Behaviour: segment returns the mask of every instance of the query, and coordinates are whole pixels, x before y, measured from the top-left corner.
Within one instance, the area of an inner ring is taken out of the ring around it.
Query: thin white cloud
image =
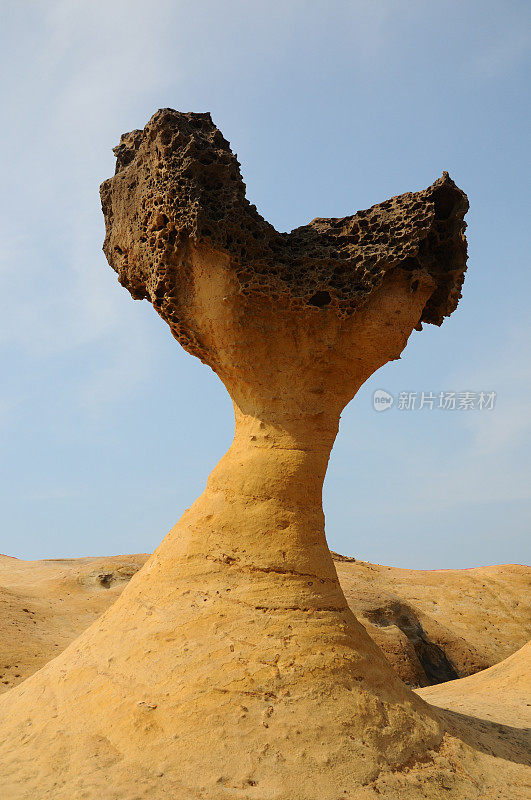
[[[154,98],[163,91],[169,77],[174,83],[178,76],[165,73],[170,24],[179,9],[179,4],[161,0],[147,13],[147,5],[139,0],[114,0],[110,3],[81,0],[56,0],[35,9],[32,22],[42,28],[42,35],[17,41],[16,48],[31,47],[31,69],[22,61],[19,70],[14,50],[3,54],[5,65],[15,79],[6,96],[6,105],[14,110],[4,128],[5,152],[15,155],[5,163],[8,200],[0,221],[0,278],[2,282],[0,344],[26,353],[32,360],[52,357],[86,345],[106,343],[106,363],[91,377],[85,376],[77,390],[83,402],[98,405],[128,392],[149,372],[150,356],[149,334],[133,313],[133,305],[106,263],[100,248],[104,233],[98,194],[98,180],[112,174],[114,159],[110,150],[129,123],[143,96]]]
[[[13,55],[3,54],[7,67],[17,70],[13,89],[5,101],[13,108],[12,125],[5,127],[6,151],[17,154],[7,165],[11,197],[7,212],[0,221],[0,276],[8,290],[2,297],[0,344],[20,348],[34,359],[51,357],[106,338],[112,367],[103,367],[92,388],[80,387],[82,397],[113,398],[122,386],[124,392],[149,372],[149,343],[138,341],[143,329],[129,317],[129,300],[109,270],[100,251],[103,229],[98,193],[98,180],[111,174],[114,162],[111,149],[125,129],[145,124],[148,116],[166,101],[165,89],[171,84],[172,92],[186,76],[188,59],[194,49],[182,34],[179,20],[185,8],[187,25],[195,30],[210,24],[220,11],[215,3],[196,4],[161,0],[149,12],[144,0],[55,0],[34,9],[33,23],[43,30],[37,38],[30,36],[26,45],[32,48],[30,63],[14,64]],[[358,61],[366,70],[384,49],[386,23],[391,13],[389,4],[377,5],[361,0],[344,9],[345,24],[352,26]],[[242,16],[280,32],[279,47],[290,47],[290,31],[297,31],[305,3],[298,3],[291,9],[279,2],[266,12],[242,2],[232,2],[222,12],[236,20]],[[136,335],[136,359],[123,358],[128,335]],[[109,380],[108,392],[103,390],[102,381]],[[264,45],[268,39],[262,32],[259,37]],[[139,117],[139,110],[145,103],[146,111]],[[206,53],[206,63],[216,60]],[[238,29],[228,26],[233,37]]]

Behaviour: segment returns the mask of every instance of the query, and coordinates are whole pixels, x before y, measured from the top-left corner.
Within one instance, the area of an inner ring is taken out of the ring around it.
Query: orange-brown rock
[[[519,730],[522,745],[528,749],[528,759],[531,748],[531,731],[529,727],[531,720],[531,642],[527,642],[523,647],[503,661],[474,675],[435,686],[418,690],[418,694],[434,705],[445,708],[457,715],[466,715],[496,723],[502,728],[510,725]]]
[[[469,797],[487,773],[467,743],[448,735],[444,717],[403,685],[348,607],[325,541],[321,495],[323,479],[342,410],[373,371],[400,355],[412,330],[423,320],[437,322],[455,306],[465,265],[464,217],[467,199],[446,176],[424,192],[367,213],[367,238],[361,242],[355,219],[315,222],[302,234],[278,235],[247,205],[235,158],[207,115],[183,115],[168,110],[157,113],[143,131],[127,135],[118,149],[117,175],[101,189],[107,229],[105,253],[134,297],[149,297],[178,340],[215,370],[235,402],[235,441],[209,477],[205,491],[184,515],[106,613],[52,662],[0,698],[0,776],[11,797],[209,798],[276,798],[280,800],[336,800],[340,797],[422,796]],[[408,778],[412,768],[423,770],[423,788]],[[332,283],[338,261],[337,287]]]
[[[392,667],[407,684],[418,686],[464,676],[498,663],[526,643],[531,636],[531,618],[529,596],[531,569],[517,564],[462,570],[410,570],[376,565],[332,554],[342,589],[351,609],[382,650]],[[0,555],[0,694],[20,683],[61,652],[115,601],[130,579],[143,565],[149,556],[145,554],[124,556],[25,561]]]
[[[531,638],[531,568],[512,564],[460,570],[417,570],[401,569],[356,561],[338,560],[336,566],[340,582],[351,608],[372,638],[381,648],[397,673],[410,686],[424,686],[467,676],[491,666],[506,658]]]
[[[0,692],[7,691],[24,680],[65,649],[74,639],[94,622],[117,598],[127,583],[146,561],[146,554],[96,558],[62,559],[36,561],[26,561],[0,555]]]
[[[210,364],[219,373],[228,368],[217,352],[222,342],[208,343],[198,300],[197,248],[215,255],[217,277],[230,270],[230,294],[248,314],[261,301],[291,312],[290,327],[306,327],[309,319],[326,328],[331,319],[347,319],[372,296],[388,275],[398,269],[414,293],[421,283],[430,287],[416,324],[424,321],[438,324],[457,307],[466,266],[465,214],[469,205],[465,194],[457,188],[446,172],[427,190],[406,193],[351,216],[338,219],[318,218],[288,234],[277,232],[247,200],[238,162],[208,114],[180,113],[168,108],[157,112],[145,128],[123,135],[116,150],[116,176],[102,184],[101,195],[106,224],[105,252],[120,281],[136,299],[148,298],[184,347]],[[314,310],[327,308],[327,318],[316,316]]]

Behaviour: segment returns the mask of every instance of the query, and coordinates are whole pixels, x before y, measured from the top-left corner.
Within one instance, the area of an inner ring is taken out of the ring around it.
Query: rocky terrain
[[[449,710],[458,714],[466,714],[482,720],[522,729],[522,740],[529,748],[531,744],[529,727],[531,720],[531,642],[503,661],[486,670],[466,678],[418,690],[418,694],[432,704]]]
[[[5,691],[22,681],[57,655],[114,602],[127,582],[146,560],[147,555],[39,561],[26,561],[0,555],[0,692]]]
[[[287,234],[277,232],[247,200],[238,161],[209,115],[160,109],[142,129],[124,134],[116,149],[116,173],[100,187],[106,233],[103,251],[121,283],[135,299],[148,299],[178,342],[216,372],[234,402],[235,428],[233,443],[209,476],[204,492],[184,513],[153,554],[118,593],[113,576],[101,563],[69,577],[94,592],[115,592],[117,599],[54,658],[24,680],[13,651],[16,686],[0,695],[0,783],[8,800],[183,798],[187,800],[381,800],[385,799],[515,800],[527,790],[520,730],[478,731],[478,719],[430,704],[399,679],[398,671],[412,683],[428,683],[472,671],[509,645],[503,635],[481,651],[481,637],[463,638],[469,618],[488,615],[488,604],[467,604],[467,591],[487,597],[504,582],[484,572],[473,587],[460,581],[445,604],[449,625],[442,625],[430,600],[436,589],[425,576],[418,592],[401,591],[407,575],[389,580],[387,594],[376,593],[367,567],[364,592],[358,591],[353,565],[353,590],[343,591],[325,538],[322,487],[342,410],[376,369],[401,356],[411,334],[425,323],[439,324],[458,307],[467,261],[466,222],[468,199],[446,172],[425,190],[406,193],[341,219],[317,219]],[[411,668],[394,669],[348,605],[348,597],[362,598],[364,615],[375,637],[409,653]],[[39,610],[9,590],[20,620],[37,630]],[[132,565],[121,563],[118,580],[129,576]]]
[[[531,571],[529,567],[511,564],[460,570],[440,570],[428,571],[401,569],[356,561],[346,561],[340,557],[335,563],[341,585],[352,609],[402,679],[412,686],[423,686],[464,677],[491,666],[506,658],[531,638]]]
[[[529,634],[529,567],[508,565],[465,570],[414,571],[375,565],[334,554],[336,568],[350,605],[395,669],[407,680],[415,684],[442,677],[441,670],[451,668],[460,674],[476,670],[481,663],[495,665],[468,677],[418,689],[418,694],[445,714],[447,727],[481,754],[501,760],[517,785],[521,782],[520,770],[528,768],[531,744],[529,736],[531,693],[531,644],[513,652]],[[123,556],[39,561],[25,561],[0,555],[0,691],[5,691],[19,683],[57,655],[116,600],[133,574],[146,562],[147,554]],[[495,800],[500,794],[474,794]],[[521,797],[528,797],[524,778]]]
[[[491,666],[508,657],[531,638],[530,568],[517,565],[504,565],[465,570],[445,570],[425,571],[400,569],[372,564],[334,554],[335,565],[349,605],[400,677],[411,686],[424,686],[467,676]],[[0,555],[0,693],[22,681],[59,653],[114,602],[130,578],[147,561],[146,553],[125,556],[35,561],[25,561]]]

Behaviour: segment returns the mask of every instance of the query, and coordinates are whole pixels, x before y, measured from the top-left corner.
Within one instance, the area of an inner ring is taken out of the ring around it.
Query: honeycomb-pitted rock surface
[[[469,206],[466,196],[446,173],[424,191],[405,193],[348,217],[333,219],[318,218],[290,233],[278,233],[246,198],[238,161],[208,113],[182,113],[169,109],[160,109],[143,129],[124,134],[114,151],[117,157],[116,175],[102,184],[101,195],[106,224],[104,251],[121,282],[136,299],[149,298],[179,341],[196,355],[203,356],[191,330],[185,330],[180,311],[185,303],[190,276],[187,258],[188,243],[198,243],[228,254],[243,295],[264,295],[287,302],[295,309],[312,311],[322,308],[334,309],[339,316],[350,316],[382,282],[385,273],[398,267],[410,272],[413,291],[418,278],[429,274],[434,280],[434,291],[424,308],[421,321],[438,324],[455,309],[460,298],[467,257],[464,216]]]
[[[494,741],[486,740],[483,752],[466,744],[475,737],[466,716],[459,723],[426,704],[403,684],[350,610],[326,543],[322,497],[323,482],[342,411],[370,375],[403,352],[412,331],[422,319],[438,321],[455,305],[464,265],[464,196],[445,176],[427,191],[404,196],[348,220],[319,220],[290,234],[278,234],[246,201],[236,159],[208,115],[186,115],[159,111],[143,131],[126,135],[118,149],[118,173],[101,189],[107,228],[105,253],[134,297],[148,297],[179,341],[214,369],[234,401],[234,441],[208,478],[204,492],[187,510],[111,607],[55,659],[0,697],[0,786],[10,800],[112,797],[116,800],[275,798],[279,800],[397,800],[494,798],[508,800],[524,796],[524,778],[512,768],[523,762],[519,751],[493,753]]]

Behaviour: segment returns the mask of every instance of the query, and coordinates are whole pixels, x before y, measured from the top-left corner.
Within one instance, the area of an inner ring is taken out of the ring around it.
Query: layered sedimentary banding
[[[351,216],[337,219],[318,218],[290,233],[278,233],[246,198],[238,161],[208,113],[182,113],[169,109],[160,109],[143,129],[124,134],[116,150],[116,175],[100,187],[106,226],[105,253],[120,280],[136,299],[148,298],[170,326],[175,337],[191,352],[208,361],[198,336],[183,314],[193,282],[189,260],[189,247],[200,244],[227,255],[241,295],[256,297],[265,296],[299,311],[332,308],[339,317],[348,317],[367,301],[389,272],[399,267],[409,274],[413,288],[419,280],[432,279],[434,290],[423,309],[420,321],[438,324],[457,307],[466,267],[465,215],[469,205],[466,196],[445,173],[424,191],[405,193]]]
[[[134,298],[148,297],[180,343],[215,369],[235,402],[235,441],[209,477],[205,491],[186,512],[110,609],[57,659],[0,699],[0,778],[16,800],[28,797],[100,797],[102,783],[114,786],[116,799],[177,797],[215,800],[248,797],[288,800],[335,800],[339,797],[373,798],[370,783],[392,773],[395,783],[416,762],[429,763],[434,782],[440,780],[445,724],[429,707],[401,683],[347,605],[325,540],[322,485],[342,410],[373,371],[400,354],[421,320],[438,322],[456,306],[465,265],[464,216],[467,200],[446,175],[422,193],[404,195],[351,218],[316,221],[287,235],[276,232],[247,201],[237,161],[209,116],[162,110],[143,129],[126,135],[117,149],[117,174],[102,185],[106,256]],[[465,789],[454,798],[471,797],[468,777]]]

